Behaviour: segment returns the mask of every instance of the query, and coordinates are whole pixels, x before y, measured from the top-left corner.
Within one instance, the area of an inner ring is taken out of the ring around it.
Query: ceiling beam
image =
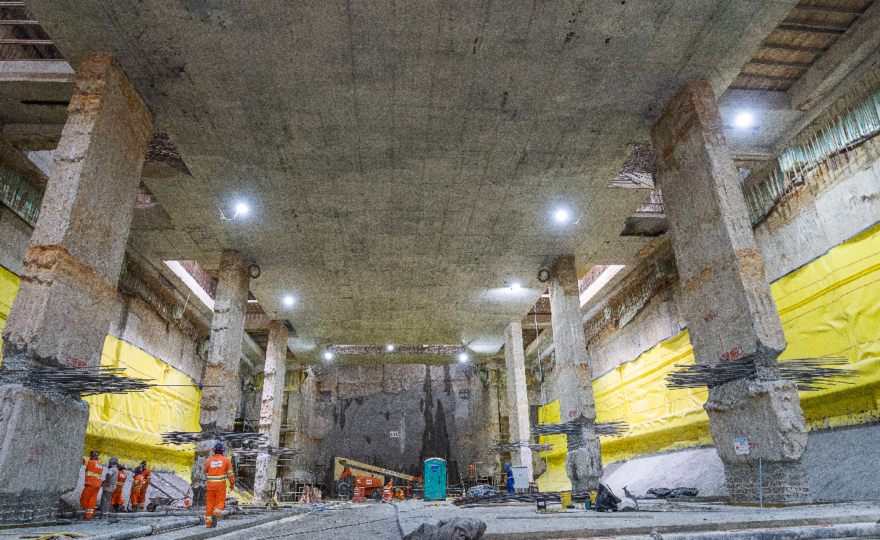
[[[880,45],[880,3],[874,3],[855,22],[847,33],[837,40],[789,90],[793,107],[798,110],[805,111],[834,88],[851,72],[864,62]]]

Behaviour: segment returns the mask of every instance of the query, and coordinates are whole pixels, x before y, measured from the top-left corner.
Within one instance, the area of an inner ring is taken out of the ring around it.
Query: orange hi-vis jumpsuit
[[[92,519],[94,513],[98,495],[102,485],[102,480],[103,466],[96,460],[89,460],[86,466],[85,481],[85,485],[80,499],[80,503],[85,512],[86,519]]]
[[[144,468],[142,473],[143,477],[142,482],[142,487],[140,491],[139,502],[140,509],[143,510],[146,500],[147,489],[150,483],[151,479],[151,472],[148,468]]]
[[[230,460],[221,454],[216,454],[208,459],[205,465],[204,471],[207,475],[207,502],[205,518],[206,526],[211,527],[213,520],[219,516],[225,506],[226,490],[226,480],[229,479],[230,486],[234,487],[235,479]]]
[[[141,502],[140,497],[141,493],[141,489],[143,486],[143,477],[141,474],[137,474],[134,478],[130,494],[130,504],[132,508],[136,508]]]
[[[123,470],[119,470],[117,478],[116,487],[112,495],[111,500],[111,505],[124,505],[123,493],[123,489],[126,482],[127,476]]]

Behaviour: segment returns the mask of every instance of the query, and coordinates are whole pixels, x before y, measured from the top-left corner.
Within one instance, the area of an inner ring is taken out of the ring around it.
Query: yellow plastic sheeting
[[[18,291],[20,282],[20,278],[4,268],[0,267],[0,332],[5,327],[6,321],[11,309],[12,303]],[[2,345],[2,339],[0,339],[0,345]]]
[[[781,359],[807,357],[846,356],[859,377],[826,390],[813,392],[800,392],[801,402],[809,429],[866,423],[880,419],[880,333],[876,332],[880,324],[880,224],[830,250],[826,255],[776,281],[771,287],[789,344]],[[607,373],[593,383],[598,421],[625,420],[632,426],[626,437],[615,439],[602,438],[603,461],[609,462],[660,451],[712,444],[707,417],[701,406],[707,397],[707,390],[667,390],[663,384],[664,377],[677,364],[694,363],[688,332],[683,333],[662,342],[633,361]]]
[[[565,459],[567,452],[567,435],[553,435],[539,438],[539,443],[555,444],[553,450],[546,452],[540,452],[540,457],[547,462],[547,470],[537,480],[538,487],[542,492],[553,491],[564,491],[572,489],[565,470]],[[548,423],[560,423],[561,419],[559,401],[557,400],[547,405],[539,408],[538,413],[539,424]]]
[[[188,478],[194,458],[194,445],[160,445],[160,433],[174,431],[200,431],[198,420],[201,393],[189,377],[131,344],[108,335],[105,341],[101,365],[125,368],[128,376],[155,380],[160,385],[177,385],[152,388],[148,391],[123,394],[103,394],[84,398],[90,405],[90,419],[86,439],[85,454],[94,449],[118,456],[125,463],[132,464],[148,458],[152,468],[169,470]]]
[[[707,416],[702,406],[707,396],[706,389],[667,390],[663,384],[664,377],[678,365],[695,363],[687,329],[678,335],[660,343],[634,360],[607,373],[593,383],[598,422],[624,420],[632,427],[625,438],[602,438],[603,462],[611,462],[629,458],[637,455],[712,443]]]
[[[880,276],[880,224],[830,250],[827,254],[772,284],[773,293],[785,330],[788,346],[781,358],[845,356],[859,377],[851,380],[855,385],[840,384],[826,390],[800,393],[802,406],[809,430],[877,421],[880,417],[878,406],[880,399]]]

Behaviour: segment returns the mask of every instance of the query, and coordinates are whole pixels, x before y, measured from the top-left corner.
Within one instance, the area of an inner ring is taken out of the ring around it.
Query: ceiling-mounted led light
[[[393,344],[389,344],[386,346],[386,350],[389,352],[391,352],[394,350],[395,346]]]
[[[511,290],[514,291],[518,291],[521,289],[521,285],[518,283],[516,282],[511,285]]]
[[[236,205],[236,214],[240,214],[243,215],[248,213],[249,212],[249,208],[246,204],[242,203],[240,203]]]
[[[328,351],[326,351],[323,356],[324,356],[324,359],[329,361],[333,359],[333,355],[332,352]]]
[[[563,209],[560,209],[555,212],[554,216],[556,221],[559,222],[565,222],[569,220],[569,215],[567,211]]]
[[[459,356],[459,361],[462,362],[466,362],[468,359],[469,358],[467,354],[465,353],[461,353]]]
[[[294,298],[291,296],[285,296],[283,300],[285,306],[293,306],[294,302]]]
[[[754,119],[753,115],[747,112],[742,112],[737,115],[734,121],[734,125],[739,128],[748,128],[752,126]]]

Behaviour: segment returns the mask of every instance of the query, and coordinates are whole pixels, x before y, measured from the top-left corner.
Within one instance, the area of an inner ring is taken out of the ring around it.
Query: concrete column
[[[740,380],[710,389],[706,408],[716,449],[723,462],[731,501],[757,503],[759,496],[758,460],[762,461],[764,502],[774,503],[805,502],[811,500],[801,459],[806,446],[807,434],[795,383],[780,380],[776,358],[787,348],[783,330],[765,273],[763,260],[755,242],[736,169],[723,134],[723,127],[711,85],[705,81],[688,83],[672,98],[651,130],[658,177],[663,189],[667,215],[680,278],[682,313],[687,322],[697,364],[712,364],[740,358],[753,359],[758,369],[758,380]],[[735,454],[734,439],[748,439],[749,454]]]
[[[111,56],[104,54],[88,54],[83,59],[43,201],[42,210],[30,242],[21,275],[21,285],[2,333],[2,369],[7,383],[25,379],[32,365],[99,366],[103,344],[108,332],[139,179],[153,125],[153,116]],[[0,385],[0,518],[5,523],[53,520],[60,496],[76,486],[90,408],[76,395],[45,395],[17,384]]]
[[[513,322],[508,325],[505,334],[505,358],[507,378],[507,390],[509,411],[510,437],[510,443],[529,444],[530,438],[529,407],[525,371],[525,361],[522,340],[522,330],[520,322]],[[522,447],[515,459],[519,461],[518,465],[528,467],[528,476],[530,482],[534,481],[531,451],[528,447]]]
[[[301,385],[298,383],[301,372],[301,367],[297,365],[294,378],[295,384],[287,390],[287,416],[284,423],[290,430],[284,434],[284,446],[301,451],[302,449],[300,443],[302,429],[300,415],[302,400]],[[284,477],[291,479],[295,477],[295,463],[300,460],[295,460],[294,463],[285,468]]]
[[[204,389],[202,393],[199,422],[203,431],[232,431],[235,418],[235,409],[240,397],[239,368],[249,285],[250,279],[244,262],[237,252],[228,250],[221,255],[219,278],[216,292],[211,334],[211,344],[203,382],[204,386],[215,385]],[[206,503],[206,477],[204,473],[204,463],[210,456],[216,440],[204,440],[197,445],[192,476],[193,502],[197,505]]]
[[[267,436],[270,447],[279,447],[280,429],[282,417],[283,399],[286,368],[286,360],[288,331],[282,321],[271,321],[269,325],[270,330],[265,362],[263,390],[260,414],[260,433]],[[260,501],[265,488],[276,478],[277,458],[261,452],[257,459],[254,486],[255,499]]]
[[[573,254],[559,257],[551,271],[550,296],[552,329],[554,342],[561,418],[562,422],[580,422],[583,426],[583,433],[581,437],[569,435],[567,439],[566,471],[574,490],[596,489],[602,474],[601,447],[593,426],[596,416],[592,384],[592,374],[587,354],[581,314],[577,273]]]
[[[490,379],[490,383],[486,391],[486,417],[487,433],[491,440],[498,438],[500,434],[500,414],[499,391],[500,385]],[[501,457],[500,453],[493,453],[493,457],[492,462],[488,464],[487,470],[481,471],[480,474],[493,475],[503,472]]]

